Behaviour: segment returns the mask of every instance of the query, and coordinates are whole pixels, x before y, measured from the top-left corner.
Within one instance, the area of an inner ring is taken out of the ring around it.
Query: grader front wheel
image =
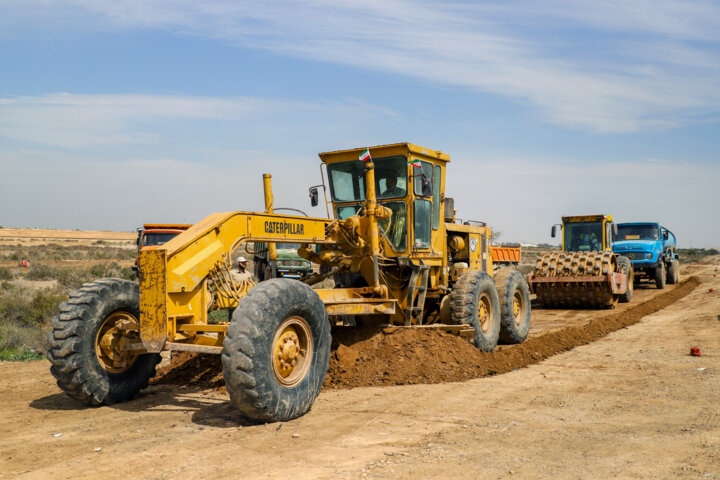
[[[88,405],[112,404],[129,400],[137,395],[141,389],[147,387],[149,379],[155,375],[155,368],[161,357],[157,354],[138,354],[123,347],[139,340],[137,325],[139,314],[139,292],[137,283],[119,279],[103,279],[84,285],[81,289],[71,293],[69,300],[60,305],[60,313],[52,321],[52,330],[49,336],[48,358],[52,364],[51,373],[56,378],[58,386],[71,397]]]
[[[302,380],[309,369],[313,353],[313,342],[309,324],[303,317],[293,316],[283,322],[277,330],[271,348],[273,373],[280,384],[286,387],[291,387],[297,384]]]
[[[225,383],[232,403],[248,419],[261,422],[274,421],[287,421],[307,413],[320,391],[328,369],[330,349],[330,326],[325,306],[315,291],[304,283],[290,279],[277,278],[261,282],[242,298],[234,312],[223,346],[222,360]]]
[[[137,318],[131,313],[124,311],[118,311],[110,314],[101,324],[96,337],[95,344],[95,352],[100,365],[107,371],[111,373],[120,373],[130,369],[138,357],[138,351],[126,350],[121,347],[131,338],[139,338],[136,330],[134,331],[126,327],[138,324]]]

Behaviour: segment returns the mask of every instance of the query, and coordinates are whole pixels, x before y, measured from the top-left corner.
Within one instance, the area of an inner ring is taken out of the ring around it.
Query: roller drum
[[[614,253],[607,251],[590,251],[588,252],[556,252],[544,255],[537,259],[533,277],[538,278],[552,278],[553,282],[533,282],[533,290],[540,304],[548,308],[609,308],[615,305],[618,297],[612,293],[611,286],[607,280],[597,281],[562,281],[573,277],[598,276],[604,276],[617,270],[617,260]]]

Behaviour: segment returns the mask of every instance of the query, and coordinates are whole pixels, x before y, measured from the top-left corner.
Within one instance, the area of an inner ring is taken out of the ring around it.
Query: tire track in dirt
[[[323,389],[348,388],[371,386],[442,383],[463,381],[484,376],[504,373],[537,363],[551,356],[597,340],[612,332],[637,323],[644,317],[664,308],[693,291],[701,281],[693,275],[683,281],[673,289],[619,312],[598,316],[581,325],[574,325],[533,337],[518,345],[502,345],[488,353],[478,350],[465,339],[445,332],[416,329],[366,327],[334,330],[329,369]],[[180,353],[173,355],[171,365],[161,368],[152,383],[224,390],[220,355],[209,355]]]

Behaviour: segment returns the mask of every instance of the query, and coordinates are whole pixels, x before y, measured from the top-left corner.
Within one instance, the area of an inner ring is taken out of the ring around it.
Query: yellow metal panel
[[[417,156],[427,160],[439,160],[447,163],[450,159],[449,155],[443,153],[439,151],[430,149],[407,143],[398,143],[392,144],[369,147],[370,153],[373,158],[377,158],[389,156],[400,155],[406,156],[411,155]],[[357,160],[366,147],[359,147],[353,149],[324,152],[319,154],[322,161],[328,163],[332,163],[344,161]]]
[[[140,291],[140,335],[147,352],[161,352],[167,336],[167,329],[166,276],[166,263],[165,250],[142,250],[138,259]]]
[[[343,303],[336,303],[326,304],[326,309],[329,315],[361,315],[384,314],[390,315],[395,313],[396,300],[382,300],[374,301],[370,299],[356,299],[359,301],[353,302],[348,300]]]
[[[227,261],[234,248],[242,241],[293,241],[307,243],[323,243],[326,239],[325,230],[330,220],[314,218],[244,212],[213,214],[168,242],[164,247],[168,252],[168,290],[172,292],[195,290],[218,261]]]
[[[607,220],[612,221],[612,217],[608,215],[604,215],[600,214],[601,215],[592,215],[572,216],[568,216],[562,217],[563,223],[577,223],[585,221],[585,222],[590,221],[600,221]]]

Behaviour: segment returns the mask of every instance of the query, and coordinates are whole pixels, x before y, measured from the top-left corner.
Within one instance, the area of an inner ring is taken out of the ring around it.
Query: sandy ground
[[[110,407],[84,408],[65,396],[54,384],[47,361],[0,364],[0,411],[4,434],[0,438],[0,478],[153,478],[300,478],[304,479],[369,478],[720,478],[720,302],[720,283],[713,264],[689,268],[704,281],[690,294],[632,326],[613,333],[600,340],[510,373],[458,383],[324,390],[307,416],[283,424],[247,425],[228,404],[226,396],[214,390],[182,389],[173,385],[155,385],[134,401]],[[537,312],[550,330],[564,313]],[[599,313],[575,311],[566,316],[572,321],[586,320]],[[701,358],[687,355],[693,345],[702,349]]]

